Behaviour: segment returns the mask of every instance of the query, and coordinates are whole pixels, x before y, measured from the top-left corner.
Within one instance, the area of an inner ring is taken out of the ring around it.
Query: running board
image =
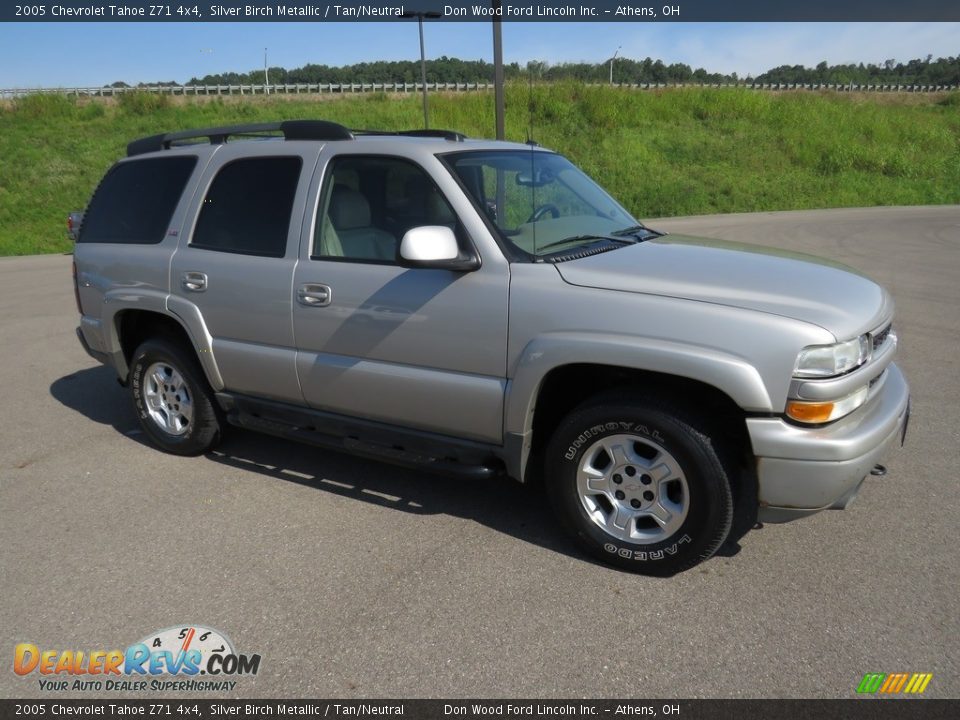
[[[336,451],[385,462],[403,467],[474,480],[488,479],[504,473],[502,463],[495,457],[492,446],[394,427],[388,425],[275,402],[224,393],[216,393],[216,399],[226,413],[228,422],[236,426]]]

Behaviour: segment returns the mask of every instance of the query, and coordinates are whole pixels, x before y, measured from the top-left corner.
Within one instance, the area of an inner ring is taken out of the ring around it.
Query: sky
[[[339,65],[376,60],[419,59],[419,48],[416,22],[404,21],[389,23],[105,23],[0,23],[0,88],[83,87],[103,85],[122,80],[128,83],[171,81],[183,83],[195,76],[231,71],[246,72],[263,66],[264,47],[271,67],[295,68],[309,63]],[[505,62],[604,62],[619,48],[620,55],[638,59],[649,57],[746,77],[783,64],[813,66],[825,59],[829,64],[871,62],[960,55],[960,23],[548,23],[504,22],[503,31]],[[444,56],[492,60],[491,31],[486,23],[426,23],[424,28],[427,58]]]

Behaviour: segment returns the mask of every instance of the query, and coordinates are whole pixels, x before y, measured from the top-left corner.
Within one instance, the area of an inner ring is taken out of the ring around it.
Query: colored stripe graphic
[[[858,693],[875,693],[880,687],[886,676],[884,673],[866,673],[856,691]]]
[[[908,694],[923,694],[933,677],[932,673],[866,673],[856,689],[856,693],[867,694],[879,693],[884,694],[897,694],[902,692]]]
[[[914,693],[923,693],[932,679],[933,676],[931,672],[920,676],[923,677],[922,683],[914,689]]]
[[[885,681],[878,691],[881,693],[888,693],[899,678],[899,674],[895,673],[888,674]]]

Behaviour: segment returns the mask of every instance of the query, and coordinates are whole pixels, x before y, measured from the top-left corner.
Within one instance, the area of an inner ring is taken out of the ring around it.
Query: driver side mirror
[[[470,255],[462,253],[454,233],[448,226],[416,226],[407,231],[402,238],[398,251],[398,262],[402,267],[413,268],[426,268],[445,269],[455,271],[471,271],[480,268],[480,258],[474,253]]]

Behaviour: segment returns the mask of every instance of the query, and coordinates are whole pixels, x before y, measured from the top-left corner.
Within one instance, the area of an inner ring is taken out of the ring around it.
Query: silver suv
[[[611,564],[649,574],[675,574],[714,554],[737,523],[778,522],[849,504],[887,448],[906,434],[909,390],[895,363],[892,299],[886,291],[855,271],[831,262],[764,248],[664,234],[645,227],[568,160],[534,145],[472,140],[446,131],[357,132],[327,121],[291,121],[161,134],[136,141],[103,178],[83,216],[74,251],[80,342],[127,386],[146,435],[167,452],[193,456],[210,450],[230,424],[452,476],[540,478],[564,528],[588,551]]]

